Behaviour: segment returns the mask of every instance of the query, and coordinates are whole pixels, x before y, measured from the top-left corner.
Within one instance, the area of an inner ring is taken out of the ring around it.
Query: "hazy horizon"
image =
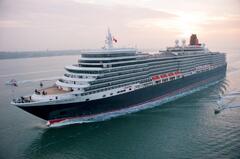
[[[109,0],[104,0],[100,1],[94,0],[50,0],[46,1],[36,0],[0,0],[0,51],[24,51],[47,50],[72,50],[101,48],[104,44],[105,36],[108,26],[112,33],[118,40],[116,47],[136,47],[140,49],[161,49],[174,44],[175,39],[185,39],[188,41],[190,35],[193,33],[197,34],[200,42],[206,43],[211,50],[235,50],[240,49],[239,43],[240,39],[240,0],[204,0],[200,1],[182,0],[172,0],[168,1],[158,0],[138,0],[123,1],[117,0],[113,1]]]

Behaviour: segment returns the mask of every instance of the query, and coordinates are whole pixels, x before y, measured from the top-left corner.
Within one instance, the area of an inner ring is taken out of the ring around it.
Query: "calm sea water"
[[[17,158],[22,159],[29,158],[50,159],[54,158],[63,159],[108,159],[117,158],[140,159],[179,158],[223,158],[240,159],[240,108],[230,109],[225,110],[216,116],[214,113],[219,94],[236,89],[240,90],[240,54],[234,53],[228,54],[228,73],[225,81],[201,91],[169,103],[150,109],[104,121],[85,124],[70,125],[58,128],[46,128],[44,121],[25,112],[9,104],[12,97],[30,93],[39,85],[38,80],[61,76],[65,65],[71,64],[77,61],[77,56],[71,56],[35,58],[11,60],[0,60],[0,148],[0,159],[6,159]],[[22,83],[15,91],[4,84],[13,77]]]

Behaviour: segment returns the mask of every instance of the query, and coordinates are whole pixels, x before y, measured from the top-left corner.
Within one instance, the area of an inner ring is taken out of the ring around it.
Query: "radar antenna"
[[[186,45],[186,40],[184,39],[182,39],[182,46],[185,47]]]
[[[178,47],[179,45],[179,40],[175,40],[175,46]]]

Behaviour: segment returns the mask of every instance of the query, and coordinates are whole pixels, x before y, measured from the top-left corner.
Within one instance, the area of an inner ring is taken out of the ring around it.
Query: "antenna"
[[[176,39],[175,42],[175,46],[178,47],[179,46],[178,43],[179,45],[179,40]]]
[[[185,47],[186,45],[186,40],[184,39],[182,39],[182,46]]]
[[[108,48],[113,48],[113,39],[109,28],[108,27],[108,31],[105,42],[106,43]]]

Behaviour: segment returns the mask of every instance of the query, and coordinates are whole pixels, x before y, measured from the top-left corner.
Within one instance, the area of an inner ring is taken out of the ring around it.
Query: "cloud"
[[[136,0],[122,1],[118,0],[114,1],[108,0],[50,0],[46,1],[36,0],[0,0],[0,50],[22,50],[61,49],[100,48],[104,43],[104,39],[107,27],[110,27],[114,34],[118,37],[119,41],[118,45],[139,44],[137,45],[147,48],[151,47],[155,48],[164,47],[173,41],[178,37],[187,37],[193,32],[207,37],[207,33],[212,34],[217,38],[224,33],[231,40],[230,36],[239,35],[239,12],[235,9],[237,5],[233,5],[235,0],[230,0],[226,2],[222,0],[211,0],[207,5],[203,2],[197,2],[189,0],[170,1],[156,0]],[[218,3],[217,12],[213,11],[213,9]],[[222,8],[227,9],[221,12]]]
[[[17,48],[21,50],[27,47],[34,50],[49,48],[50,49],[75,49],[86,48],[101,47],[104,43],[105,34],[107,27],[110,27],[117,35],[120,41],[124,46],[130,41],[134,41],[129,36],[130,31],[133,31],[126,25],[136,20],[151,18],[171,18],[176,16],[176,15],[169,13],[141,7],[137,7],[122,5],[114,5],[110,7],[108,6],[92,3],[76,3],[75,1],[57,0],[42,1],[22,0],[9,1],[5,0],[0,7],[0,35],[1,33],[0,42],[0,49],[4,50],[8,47],[13,50]],[[140,34],[136,32],[135,34]]]
[[[209,29],[209,32],[216,32],[223,33],[223,32],[227,33],[231,32],[238,33],[239,36],[240,34],[240,15],[224,15],[226,16],[222,16],[209,18],[207,23],[202,26]]]
[[[30,22],[34,26],[42,26],[51,25],[55,26],[57,25],[61,26],[72,25],[77,25],[79,22],[83,25],[88,25],[88,27],[99,25],[103,25],[116,24],[120,25],[129,21],[138,19],[149,18],[162,18],[160,17],[169,18],[175,16],[174,14],[154,10],[146,8],[132,7],[121,5],[116,5],[109,7],[102,5],[96,4],[95,1],[80,1],[86,3],[74,3],[80,0],[76,0],[68,1],[62,0],[58,1],[54,0],[50,0],[46,2],[26,0],[17,0],[15,1],[4,1],[0,8],[2,13],[0,17],[0,20],[7,21],[19,21]]]

